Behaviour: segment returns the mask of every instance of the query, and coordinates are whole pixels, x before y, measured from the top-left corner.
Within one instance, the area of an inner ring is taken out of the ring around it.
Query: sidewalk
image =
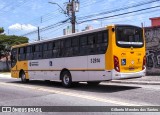
[[[117,80],[113,80],[110,82],[115,83],[121,83],[132,84],[136,84],[149,85],[160,85],[160,76],[145,76],[145,77],[130,79]]]
[[[9,72],[0,72],[0,78],[11,78],[11,73]]]

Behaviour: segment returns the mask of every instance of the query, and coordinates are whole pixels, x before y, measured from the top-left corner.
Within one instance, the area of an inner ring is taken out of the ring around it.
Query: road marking
[[[110,98],[106,99],[102,98],[100,98],[93,96],[82,95],[77,93],[64,92],[51,89],[46,89],[42,87],[29,86],[29,85],[26,86],[18,84],[19,85],[11,83],[6,83],[0,82],[0,85],[14,86],[19,88],[23,88],[35,90],[47,92],[51,93],[55,93],[68,96],[76,97],[85,99],[92,100],[96,101],[109,103],[123,106],[143,106],[141,105],[133,104],[120,101],[116,101]]]

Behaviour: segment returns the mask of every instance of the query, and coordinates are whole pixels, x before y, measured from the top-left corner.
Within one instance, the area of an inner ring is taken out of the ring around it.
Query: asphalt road
[[[128,84],[124,84],[105,82],[102,83],[98,86],[89,86],[85,83],[81,83],[77,85],[72,88],[67,89],[62,87],[61,83],[56,82],[36,81],[30,81],[29,83],[25,84],[21,83],[20,79],[14,79],[10,78],[0,77],[0,106],[67,106],[65,107],[72,106],[159,106],[160,104],[160,86],[156,85],[146,85]],[[123,112],[117,113],[112,111],[111,115],[118,114],[122,115],[125,114]],[[137,113],[125,113],[126,114],[130,115],[131,114],[137,114],[139,115],[143,113],[139,113],[135,112]],[[84,114],[106,114],[104,113],[88,113],[88,112]],[[154,114],[158,114],[160,113],[154,112]],[[66,115],[71,113],[64,113]],[[78,114],[82,114],[80,113],[75,113]]]

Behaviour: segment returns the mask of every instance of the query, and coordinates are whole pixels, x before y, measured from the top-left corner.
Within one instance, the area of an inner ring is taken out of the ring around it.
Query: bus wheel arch
[[[63,69],[60,74],[60,80],[62,81],[62,85],[65,87],[67,87],[67,88],[72,86],[72,77],[70,71],[67,69]]]
[[[26,79],[26,75],[23,69],[21,69],[19,73],[19,78],[21,78],[21,80],[23,83],[27,83],[29,80],[30,79]]]

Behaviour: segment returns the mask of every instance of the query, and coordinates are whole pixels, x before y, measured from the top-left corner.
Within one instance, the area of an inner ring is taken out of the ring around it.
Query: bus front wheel
[[[30,80],[25,78],[27,77],[26,76],[24,71],[21,71],[20,74],[21,81],[24,83],[26,83]]]
[[[62,79],[62,84],[63,86],[69,88],[67,87],[71,87],[72,83],[72,79],[71,75],[69,71],[66,71],[62,72],[62,77],[61,75]]]

